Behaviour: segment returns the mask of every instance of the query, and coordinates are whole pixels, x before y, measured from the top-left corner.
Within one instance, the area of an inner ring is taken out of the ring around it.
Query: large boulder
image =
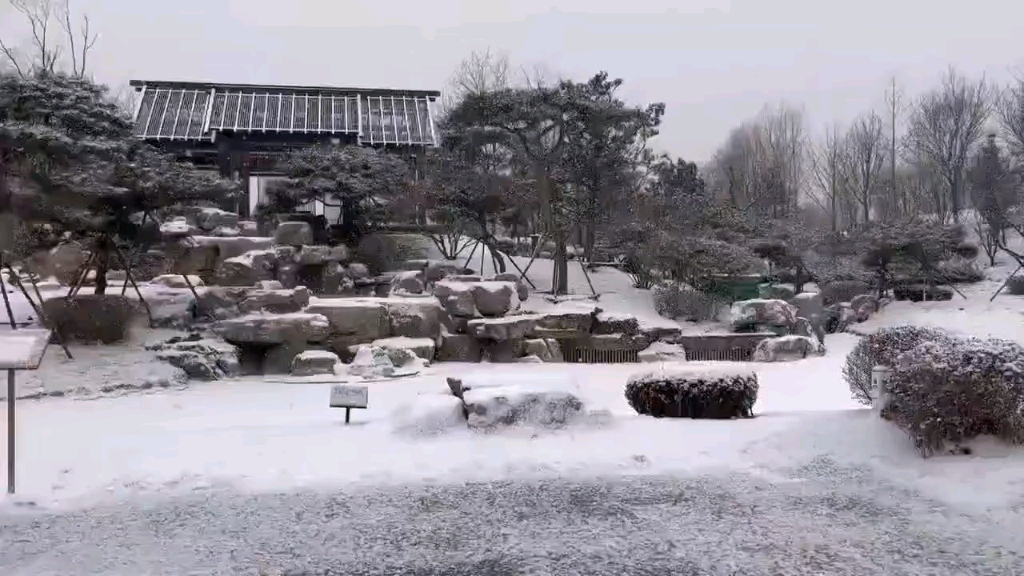
[[[185,372],[188,378],[195,380],[212,381],[235,375],[239,372],[238,351],[236,347],[223,341],[203,337],[199,334],[191,334],[187,336],[177,336],[164,341],[146,345],[146,349],[157,352],[157,358]]]
[[[332,299],[313,299],[306,309],[307,313],[323,315],[329,321],[331,335],[336,336],[351,337],[349,344],[368,343],[391,335],[391,318],[382,299],[368,298],[334,298]]]
[[[293,289],[255,289],[245,291],[244,296],[238,304],[239,311],[246,314],[263,311],[274,313],[285,313],[298,312],[307,306],[310,300],[309,290],[301,286]]]
[[[498,318],[480,318],[469,321],[467,325],[467,332],[475,338],[497,342],[512,340],[521,340],[535,331],[538,322],[542,317],[538,315],[518,315]]]
[[[468,423],[471,428],[492,428],[501,426],[522,425],[541,427],[559,427],[567,425],[584,414],[584,404],[573,387],[564,385],[560,386],[552,386],[545,383],[533,384],[522,383],[493,386],[482,386],[466,387],[462,392],[462,398],[468,417]]]
[[[137,311],[134,303],[126,297],[118,294],[78,294],[69,300],[62,296],[45,300],[43,304],[43,310],[47,327],[56,330],[65,342],[71,341],[96,342],[107,344],[124,341],[129,336],[130,328]]]
[[[320,245],[301,245],[295,253],[293,259],[295,263],[303,266],[316,265],[323,265],[331,262],[340,263],[347,261],[349,257],[348,249],[343,245],[332,246]]]
[[[603,312],[598,312],[591,332],[595,334],[616,334],[618,333],[631,335],[640,333],[640,326],[639,321],[635,316],[627,314]]]
[[[443,331],[436,353],[436,359],[440,361],[463,362],[479,362],[482,357],[482,349],[479,341],[468,334],[453,334]]]
[[[415,271],[402,271],[395,274],[390,283],[390,293],[398,295],[413,294],[423,294],[425,287],[422,273]]]
[[[176,289],[188,289],[190,282],[193,288],[202,287],[206,285],[198,275],[188,275],[186,280],[186,275],[176,274],[166,274],[157,276],[150,280],[150,284]]]
[[[215,331],[226,341],[233,344],[254,344],[267,346],[292,342],[323,342],[330,336],[331,324],[323,314],[308,313],[274,314],[253,314],[219,322],[215,327]]]
[[[83,245],[77,242],[65,242],[51,249],[44,260],[45,262],[41,270],[36,273],[43,277],[54,277],[63,284],[70,286],[76,283],[82,270],[88,261],[90,253]]]
[[[797,317],[797,308],[782,300],[753,299],[735,302],[730,311],[732,328],[736,331],[750,331],[763,326],[790,330],[795,326]]]
[[[440,336],[442,328],[451,330],[454,326],[451,316],[440,304],[437,299],[427,296],[418,297],[414,296],[396,297],[382,299],[386,308],[390,319],[391,333],[395,336],[402,336],[412,338],[427,338],[436,339]]]
[[[239,216],[235,213],[222,210],[217,208],[208,207],[202,209],[196,216],[197,224],[198,228],[208,232],[223,228],[232,229],[239,229]]]
[[[557,309],[541,313],[536,326],[538,334],[542,334],[546,331],[553,333],[560,333],[566,337],[576,337],[589,334],[594,324],[596,309],[569,309],[561,310]]]
[[[279,245],[286,246],[299,247],[313,244],[313,232],[311,226],[305,222],[284,222],[278,225],[274,235],[274,242]]]
[[[519,278],[519,274],[506,272],[497,274],[490,279],[491,281],[512,282],[515,286],[517,295],[520,301],[526,301],[529,296],[529,288],[525,282]]]
[[[440,281],[433,285],[433,293],[451,316],[469,318],[477,316],[476,304],[470,284],[452,281]]]
[[[277,265],[277,256],[274,250],[258,250],[248,252],[242,255],[225,259],[220,265],[217,271],[217,284],[224,286],[253,286],[262,280],[275,280],[275,272]]]

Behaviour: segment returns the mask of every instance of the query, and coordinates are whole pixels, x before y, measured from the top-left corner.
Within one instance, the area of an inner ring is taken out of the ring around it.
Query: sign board
[[[352,408],[365,409],[368,405],[368,387],[359,387],[340,385],[335,385],[331,388],[329,404],[330,408]]]
[[[18,330],[0,332],[0,370],[36,370],[40,365],[47,348],[51,334],[50,330],[37,329],[20,329]]]
[[[0,333],[0,370],[7,370],[8,443],[7,448],[8,463],[7,468],[7,494],[15,494],[16,442],[16,370],[37,370],[45,354],[51,335],[49,330],[34,329],[12,330]],[[2,282],[0,282],[0,290],[6,290]],[[4,299],[8,298],[4,292]]]

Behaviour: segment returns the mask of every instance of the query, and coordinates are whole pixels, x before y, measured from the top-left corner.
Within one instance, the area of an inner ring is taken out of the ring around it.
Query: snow
[[[49,331],[34,329],[30,330],[7,331],[0,335],[0,369],[26,369],[34,366],[41,358],[41,354],[49,337]]]
[[[689,362],[685,369],[698,372],[757,373],[759,389],[754,418],[728,421],[657,419],[637,415],[625,401],[626,379],[643,369],[635,365],[517,364],[436,364],[411,377],[369,383],[369,408],[352,412],[352,424],[345,426],[343,411],[328,409],[330,382],[312,381],[280,385],[261,380],[221,381],[191,388],[86,401],[63,398],[19,403],[18,426],[19,498],[31,498],[44,508],[72,508],[121,497],[158,497],[225,484],[241,489],[273,491],[364,483],[463,482],[523,477],[669,474],[682,476],[742,472],[781,482],[804,467],[827,461],[871,471],[878,480],[902,486],[960,509],[1008,516],[1024,502],[1024,451],[981,438],[971,455],[920,458],[908,436],[853,400],[840,372],[844,360],[859,338],[853,334],[829,335],[825,356],[774,364]],[[588,411],[606,411],[609,417],[604,427],[573,426],[553,431],[510,429],[484,434],[465,427],[444,378],[456,377],[472,388],[528,386],[536,390],[563,390],[568,381]],[[896,302],[856,329],[860,331],[907,323],[939,327],[966,334],[1001,337],[1024,343],[1020,329],[1024,298],[1002,294],[989,304],[988,299],[1012,268],[1005,264],[990,273],[991,280],[961,289],[969,298],[916,304]],[[633,314],[646,324],[677,325],[656,315],[649,291],[630,288],[625,273],[601,268],[590,275],[601,298],[596,304],[610,314]],[[49,353],[40,374],[48,370],[46,362],[80,366],[77,372],[60,372],[60,377],[101,383],[140,358],[124,360],[127,348],[73,348],[77,360],[66,362],[56,349]],[[523,308],[534,312],[592,306],[595,302],[552,303],[533,293]],[[570,290],[577,295],[590,293],[578,266],[570,262]],[[529,275],[543,290],[550,282],[550,262],[539,261]],[[86,357],[102,354],[115,368],[99,373],[101,364]],[[32,314],[25,301],[15,299],[20,320]],[[343,299],[318,300],[326,306],[354,305]]]

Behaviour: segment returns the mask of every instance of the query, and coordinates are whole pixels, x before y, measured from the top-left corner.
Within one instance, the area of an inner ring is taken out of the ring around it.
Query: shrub
[[[827,306],[843,302],[849,302],[856,296],[870,292],[871,288],[869,284],[865,282],[856,280],[844,280],[840,281],[835,281],[821,287],[822,303]]]
[[[974,260],[961,257],[957,257],[940,263],[937,267],[935,276],[935,280],[941,284],[964,284],[981,282],[985,279],[985,275],[979,270]]]
[[[946,332],[936,329],[906,325],[897,327],[884,328],[862,338],[847,357],[842,372],[854,399],[866,405],[872,404],[874,392],[871,381],[872,370],[876,365],[893,366],[899,356],[925,342],[935,341],[942,342],[952,338]]]
[[[906,430],[925,457],[945,448],[946,442],[957,444],[980,435],[991,435],[1014,444],[1024,443],[1024,348],[1017,343],[1003,340],[961,339],[948,338],[943,340],[924,341],[900,356],[893,369],[883,414]]]
[[[756,373],[749,371],[722,369],[695,369],[686,367],[673,370],[660,370],[632,375],[627,381],[625,395],[630,405],[637,413],[659,417],[680,417],[710,419],[724,419],[753,417],[752,409],[757,399],[758,385]]]
[[[1009,278],[1006,284],[1005,290],[1011,295],[1019,296],[1024,295],[1024,276],[1020,275],[1016,275]]]
[[[674,320],[679,319],[697,322],[715,320],[724,303],[721,299],[710,293],[700,291],[672,281],[656,285],[653,290],[655,310],[660,316]]]
[[[954,293],[952,289],[944,286],[930,286],[926,284],[901,284],[893,287],[893,296],[896,301],[909,301],[913,302],[932,301],[948,301],[952,300]]]

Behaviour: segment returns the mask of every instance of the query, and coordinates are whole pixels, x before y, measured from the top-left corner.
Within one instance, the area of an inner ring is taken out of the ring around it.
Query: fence
[[[562,350],[564,361],[568,363],[603,364],[635,363],[639,362],[639,350],[619,349],[598,349],[576,346],[572,340],[560,340],[559,344]]]

